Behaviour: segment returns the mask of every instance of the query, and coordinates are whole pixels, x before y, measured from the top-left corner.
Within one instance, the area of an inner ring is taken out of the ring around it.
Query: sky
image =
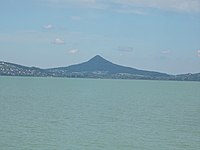
[[[139,69],[149,70],[163,72],[172,74],[191,73],[195,73],[200,72],[200,0],[0,0],[0,61],[6,61],[28,66],[34,66],[42,68],[47,68],[63,66],[85,62],[96,55],[100,55],[106,59],[114,63]]]

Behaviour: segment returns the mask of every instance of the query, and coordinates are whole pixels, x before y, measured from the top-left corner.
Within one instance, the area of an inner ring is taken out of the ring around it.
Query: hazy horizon
[[[0,15],[1,19],[0,36],[0,61],[5,61],[27,66],[33,66],[43,68],[61,67],[81,63],[87,61],[96,55],[100,55],[104,58],[116,64],[144,70],[148,70],[162,72],[171,74],[192,73],[200,73],[200,0],[164,0],[160,1],[152,0],[144,1],[130,0],[112,0],[108,1],[100,0],[30,0],[32,1],[22,0],[17,1],[11,0],[0,1]]]

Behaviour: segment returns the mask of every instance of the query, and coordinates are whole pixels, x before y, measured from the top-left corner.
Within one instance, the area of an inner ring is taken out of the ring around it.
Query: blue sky
[[[152,70],[157,71],[175,74],[193,72],[191,73],[200,72],[200,0],[16,0],[0,0],[0,60],[7,61],[29,66],[35,66],[43,68],[62,66],[67,66],[85,61],[98,54],[115,63],[140,69]]]

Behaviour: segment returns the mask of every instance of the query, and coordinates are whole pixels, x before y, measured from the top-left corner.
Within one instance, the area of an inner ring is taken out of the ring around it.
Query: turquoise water
[[[200,82],[195,82],[146,81],[128,80],[104,80],[82,79],[33,78],[10,77],[0,77],[0,149],[3,150],[195,150],[200,149]]]

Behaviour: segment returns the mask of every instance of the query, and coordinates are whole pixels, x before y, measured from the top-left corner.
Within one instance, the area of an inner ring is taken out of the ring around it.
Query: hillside
[[[137,79],[158,80],[169,80],[190,81],[200,81],[200,73],[193,74],[189,73],[190,74],[173,75],[169,75],[169,74],[152,71],[141,70],[129,67],[127,67],[115,64],[109,61],[98,55],[85,62],[79,64],[73,65],[66,67],[62,67],[46,69],[42,69],[34,67],[28,67],[16,64],[5,62],[0,61],[0,76],[24,76],[45,77],[59,77],[80,78],[92,78],[123,79]]]
[[[100,77],[104,76],[109,77],[109,76],[113,78],[122,78],[126,77],[133,78],[166,78],[170,77],[170,75],[163,73],[156,72],[150,71],[140,70],[133,68],[121,66],[113,63],[109,61],[98,55],[88,61],[80,64],[72,65],[67,67],[63,67],[50,69],[48,71],[55,74],[55,75],[64,73],[63,74],[63,76],[67,75],[68,74],[72,74],[76,73],[77,76],[79,74],[81,77],[84,73],[84,75],[92,75],[96,77]]]

